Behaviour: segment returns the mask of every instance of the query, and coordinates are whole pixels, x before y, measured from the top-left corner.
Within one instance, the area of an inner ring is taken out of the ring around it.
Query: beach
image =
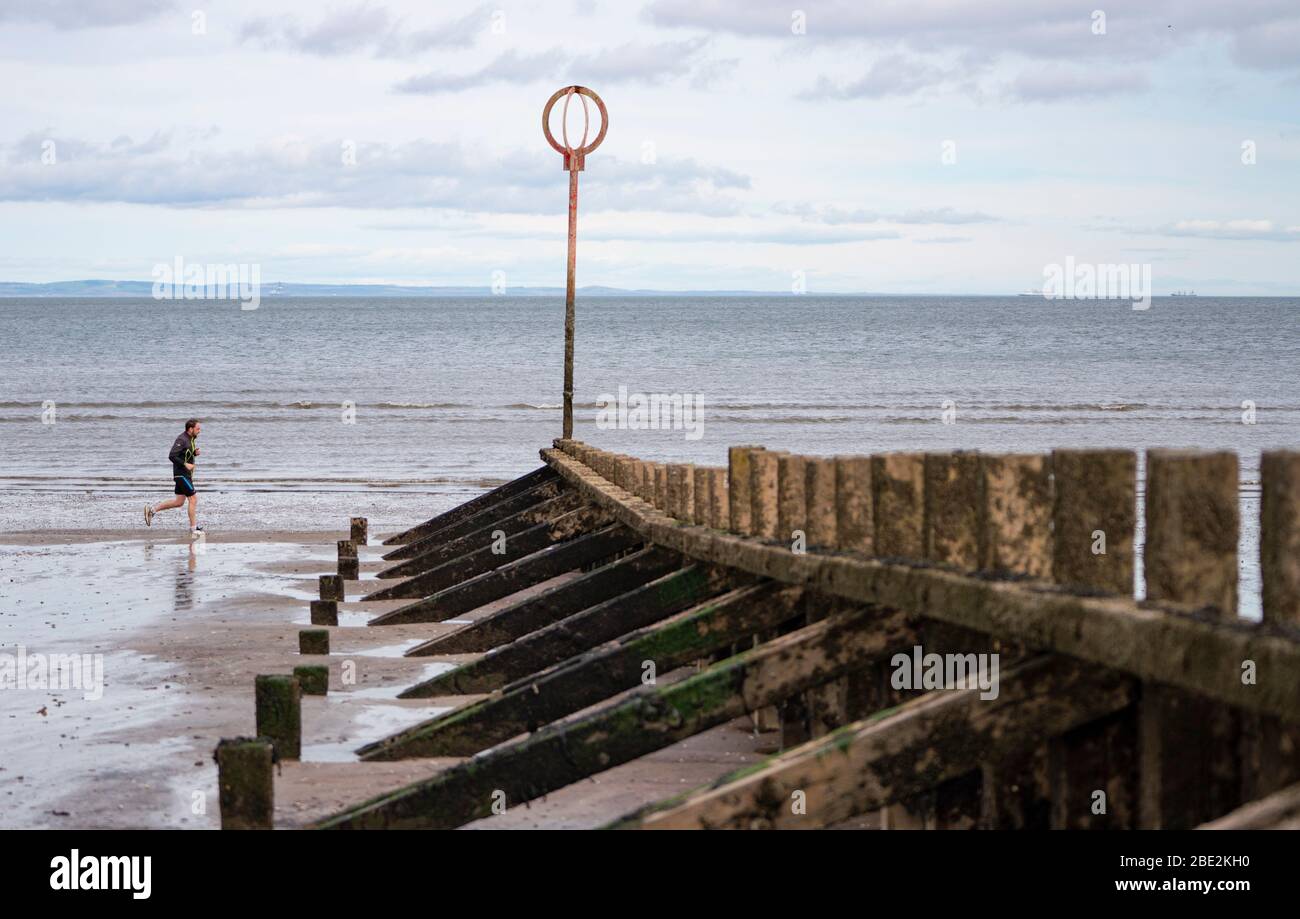
[[[461,301],[265,300],[253,314],[208,304],[181,307],[152,301],[11,301],[0,317],[0,655],[59,655],[102,656],[103,695],[38,687],[0,693],[0,715],[9,727],[0,778],[4,827],[217,827],[215,748],[218,739],[253,733],[253,677],[299,664],[296,641],[321,574],[332,573],[349,516],[368,517],[372,544],[361,549],[363,579],[378,571],[379,540],[537,467],[537,451],[559,433],[557,302],[507,297]],[[1011,298],[809,298],[752,299],[591,298],[581,308],[576,437],[653,460],[725,465],[727,446],[747,442],[820,455],[942,449],[1039,452],[1062,446],[1126,447],[1181,446],[1232,450],[1240,461],[1240,611],[1258,619],[1258,452],[1300,441],[1299,339],[1294,300],[1205,298],[1180,303],[1160,297],[1145,315],[1115,303],[1058,304]],[[458,660],[401,657],[404,650],[454,624],[366,628],[385,605],[355,603],[363,585],[352,584],[336,632],[329,696],[304,700],[304,756],[277,776],[277,826],[293,827],[431,772],[446,762],[358,763],[354,749],[446,709],[451,700],[397,701],[399,691]],[[619,769],[614,782],[593,781],[485,821],[482,826],[589,826],[750,761],[772,744],[745,724],[728,725]],[[192,546],[180,510],[166,511],[146,530],[140,508],[171,495],[165,448],[188,416],[203,418],[199,516],[209,535]],[[600,424],[605,399],[624,392],[699,395],[701,433]],[[194,372],[177,380],[129,355],[143,329],[195,330]],[[1271,329],[1244,349],[1233,336],[1243,323]],[[311,358],[282,342],[311,339]],[[354,665],[355,683],[342,683],[343,663]]]
[[[0,693],[0,716],[6,725],[6,748],[0,776],[4,828],[218,828],[214,747],[220,738],[254,734],[253,682],[257,674],[286,672],[307,660],[298,655],[297,632],[309,623],[308,601],[316,596],[317,576],[334,570],[336,533],[280,531],[220,534],[192,548],[183,532],[156,527],[154,531],[54,531],[0,535],[0,653],[35,655],[102,656],[102,686],[30,687]],[[398,700],[398,691],[473,657],[403,658],[404,651],[463,622],[366,628],[371,618],[403,602],[342,603],[332,651],[329,695],[303,697],[303,759],[281,764],[276,779],[276,826],[290,829],[433,773],[455,760],[357,761],[355,749],[474,698]],[[604,795],[596,782],[477,823],[483,828],[592,827],[680,789],[702,783],[771,751],[771,735],[753,735],[747,721],[715,730],[610,774]],[[375,569],[379,546],[369,546],[367,568]],[[352,601],[364,582],[349,584]],[[471,619],[491,612],[495,605],[473,612]]]

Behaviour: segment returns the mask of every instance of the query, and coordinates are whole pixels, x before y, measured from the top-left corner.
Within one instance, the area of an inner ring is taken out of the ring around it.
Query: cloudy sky
[[[567,184],[560,158],[541,137],[540,109],[554,89],[576,82],[597,90],[612,112],[609,134],[582,174],[579,283],[630,287],[786,290],[801,271],[810,291],[1006,293],[1043,285],[1043,266],[1065,261],[1151,264],[1156,292],[1300,294],[1300,4],[1293,0],[790,0],[585,0],[460,2],[207,0],[0,0],[0,280],[146,279],[159,261],[259,263],[264,281],[488,285],[499,270],[511,286],[563,284]]]

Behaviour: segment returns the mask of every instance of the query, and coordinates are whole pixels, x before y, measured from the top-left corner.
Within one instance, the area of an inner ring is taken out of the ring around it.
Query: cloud
[[[1225,240],[1300,241],[1300,226],[1278,226],[1274,221],[1265,219],[1241,219],[1225,220],[1193,219],[1180,221],[1159,231],[1164,235],[1178,237],[1190,237]]]
[[[834,225],[888,223],[915,225],[960,225],[998,222],[999,218],[978,211],[962,212],[949,207],[929,208],[915,208],[899,212],[886,212],[863,209],[851,209],[830,205],[816,206],[800,203],[796,204],[776,204],[773,209],[777,212],[801,217],[805,221]]]
[[[138,143],[125,136],[106,143],[32,134],[0,150],[0,201],[116,202],[183,208],[288,208],[333,207],[373,209],[443,208],[473,213],[550,214],[564,198],[563,175],[551,150],[488,157],[455,144],[424,141],[356,144],[354,165],[344,165],[344,149],[338,142],[312,143],[291,137],[246,150],[209,150],[202,144],[184,148],[168,134],[158,133]],[[743,211],[736,193],[750,189],[749,176],[693,160],[661,158],[653,167],[609,157],[589,171],[583,190],[584,212],[641,210],[727,216]],[[45,140],[53,140],[54,164],[42,162]]]
[[[651,44],[629,43],[587,54],[569,54],[559,47],[531,55],[513,49],[506,51],[479,69],[468,73],[432,71],[406,79],[394,87],[397,92],[427,95],[458,91],[496,83],[520,84],[548,80],[552,82],[606,85],[624,83],[655,85],[682,78],[690,78],[697,87],[713,84],[735,65],[735,61],[719,61],[706,59],[707,38],[697,38],[680,41]]]
[[[461,17],[430,28],[415,29],[389,12],[385,7],[363,3],[329,12],[313,25],[305,26],[294,16],[265,17],[248,20],[240,28],[239,37],[242,42],[253,43],[268,49],[286,50],[322,57],[332,57],[368,52],[379,58],[405,57],[436,48],[464,48],[473,45],[488,24],[490,13],[488,7],[482,6]]]
[[[166,11],[175,9],[175,0],[37,0],[0,0],[0,22],[15,22],[48,25],[61,30],[74,30],[129,25],[149,20]]]
[[[1030,69],[1020,76],[1009,99],[1027,101],[1085,95],[1105,95],[1144,89],[1147,82],[1137,69],[1203,40],[1223,43],[1239,68],[1300,74],[1300,5],[1287,0],[1149,0],[1105,9],[1105,23],[1093,20],[1093,8],[1068,0],[879,0],[870,4],[855,0],[826,0],[807,10],[805,35],[792,31],[792,6],[784,0],[652,0],[642,15],[658,26],[703,29],[711,33],[803,43],[808,48],[853,42],[890,53],[858,79],[844,84],[823,77],[808,94],[820,91],[839,99],[878,98],[907,94],[952,80],[955,76],[918,60],[916,56],[946,55],[967,70],[978,70],[1008,59],[1071,61],[1100,75],[1092,82],[1059,74],[1049,81]],[[1106,68],[1118,62],[1129,66],[1121,78],[1112,77]]]
[[[1064,66],[1030,69],[1021,74],[1006,88],[1005,97],[1027,102],[1048,102],[1069,98],[1105,97],[1123,93],[1147,90],[1149,82],[1145,72],[1131,69],[1118,70],[1082,69]]]
[[[824,76],[819,79],[813,88],[800,93],[800,98],[845,100],[868,98],[872,99],[910,95],[926,88],[948,82],[952,76],[949,72],[916,58],[907,58],[897,53],[877,59],[862,78],[846,83],[836,83]]]

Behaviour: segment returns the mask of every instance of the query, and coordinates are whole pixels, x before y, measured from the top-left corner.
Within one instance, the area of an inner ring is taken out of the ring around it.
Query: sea
[[[560,297],[266,298],[252,311],[228,300],[0,298],[0,532],[141,526],[141,506],[173,492],[167,450],[189,416],[204,422],[196,480],[204,525],[232,530],[336,530],[353,514],[370,515],[374,525],[403,526],[539,465],[538,452],[561,433],[563,302]],[[1258,504],[1258,453],[1272,447],[1300,447],[1300,298],[1167,297],[1140,311],[1126,301],[944,296],[578,296],[575,373],[575,437],[643,458],[723,465],[729,444],[755,444],[814,455],[916,450],[1046,451],[1056,447],[1189,447],[1238,451],[1244,512]],[[658,398],[671,408],[674,396],[694,413],[661,415],[668,425],[623,424],[609,401]],[[1251,548],[1251,521],[1243,520],[1243,546]]]

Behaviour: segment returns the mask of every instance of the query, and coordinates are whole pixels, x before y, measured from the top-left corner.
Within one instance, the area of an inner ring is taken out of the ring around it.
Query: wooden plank
[[[979,566],[979,542],[981,534],[982,484],[980,454],[973,452],[928,452],[924,456],[924,510],[925,558],[966,571],[975,571]]]
[[[874,528],[874,554],[882,557],[918,560],[924,558],[924,455],[919,453],[892,453],[871,456]]]
[[[667,524],[662,519],[597,488],[582,484],[566,457],[548,449],[543,456],[588,498],[610,508],[618,520],[654,542],[698,561],[735,568],[786,583],[806,585],[853,602],[911,611],[918,615],[1076,657],[1148,679],[1187,688],[1249,710],[1300,718],[1300,643],[1293,634],[1188,615],[1171,608],[1155,608],[1099,591],[1073,593],[1031,582],[1016,582],[969,576],[888,559],[866,558],[848,553],[795,555],[786,549],[731,534]],[[1243,685],[1240,662],[1248,659],[1274,677],[1254,685]]]
[[[489,614],[454,631],[418,645],[407,652],[405,656],[430,656],[483,652],[507,643],[656,579],[683,566],[682,556],[651,544],[640,550]]]
[[[776,540],[779,533],[779,464],[781,453],[763,450],[751,452],[749,456],[750,474],[750,535],[765,540]]]
[[[653,581],[576,613],[492,650],[483,657],[410,687],[400,694],[398,698],[416,698],[491,692],[513,681],[530,675],[633,630],[656,622],[735,586],[738,581],[753,580],[750,576],[698,565],[692,565],[669,573]]]
[[[730,531],[743,535],[752,535],[751,505],[752,501],[750,489],[752,478],[751,456],[754,451],[763,451],[763,446],[731,446],[728,451],[728,523]]]
[[[426,779],[344,811],[316,825],[328,829],[393,828],[452,828],[491,814],[495,800],[515,806],[680,741],[829,679],[855,663],[905,639],[912,625],[902,614],[873,615],[866,612],[816,623],[724,661],[682,681],[646,687],[569,720],[553,724],[520,741],[502,745]]]
[[[501,522],[520,511],[533,507],[560,494],[564,488],[562,481],[552,480],[542,483],[529,490],[514,495],[450,523],[445,526],[411,540],[382,556],[387,561],[396,561],[416,557],[455,539]]]
[[[1119,593],[1131,598],[1133,590],[1133,547],[1136,512],[1136,456],[1128,451],[1101,450],[1097,451],[1055,451],[1052,460],[1054,472],[1053,537],[1053,577],[1075,590]],[[1135,706],[1109,719],[1085,726],[1049,741],[1050,826],[1077,829],[1131,829],[1137,825],[1137,711]]]
[[[453,559],[476,550],[491,542],[498,531],[508,539],[539,524],[549,522],[581,507],[583,502],[576,492],[570,490],[526,509],[504,520],[489,524],[473,532],[441,544],[434,548],[384,569],[376,575],[381,580],[410,577],[429,571]]]
[[[1300,451],[1271,450],[1262,453],[1260,466],[1261,480],[1260,559],[1264,621],[1272,623],[1287,623],[1300,626]]]
[[[991,573],[1048,580],[1052,578],[1053,545],[1052,530],[1053,496],[1051,458],[1042,454],[984,454],[981,460],[984,493],[980,545],[980,568]]]
[[[1106,674],[1057,656],[1043,656],[1001,673],[997,699],[981,699],[979,688],[932,692],[775,757],[759,767],[740,771],[673,801],[655,805],[614,824],[621,828],[691,829],[708,828],[820,828],[917,796],[962,776],[979,758],[1005,756],[1031,747],[1041,737],[1099,717],[1129,704],[1135,691],[1133,681],[1113,673]],[[792,807],[796,793],[802,793],[802,808]]]
[[[708,526],[717,530],[727,530],[729,526],[729,506],[730,502],[728,478],[728,470],[721,468],[708,470],[709,513]]]
[[[797,533],[803,535],[803,544],[806,548],[807,541],[806,526],[807,509],[806,486],[808,457],[781,453],[777,460],[778,477],[777,488],[777,540],[791,547]]]
[[[438,515],[385,540],[382,544],[387,545],[411,542],[448,525],[465,518],[485,508],[554,478],[556,472],[549,466],[542,466],[526,475],[497,487],[450,510]]]
[[[1050,578],[1053,552],[1051,535],[1053,507],[1050,458],[1040,454],[981,455],[982,505],[979,520],[980,567],[986,571],[1010,577]],[[1007,756],[990,759],[981,766],[981,806],[979,826],[990,829],[1047,829],[1051,825],[1053,801],[1050,786],[1051,747],[1045,740]]]
[[[1055,483],[1054,575],[1058,583],[1069,589],[1108,592],[1132,598],[1134,591],[1133,543],[1136,521],[1136,455],[1128,450],[1055,450],[1052,455]]]
[[[495,601],[564,573],[581,568],[641,544],[643,538],[624,527],[614,524],[605,528],[553,546],[392,611],[379,616],[369,622],[371,626],[443,621]]]
[[[1197,828],[1206,830],[1229,830],[1300,829],[1300,784],[1294,784],[1257,801],[1253,801],[1232,812]]]
[[[1147,471],[1145,563],[1148,599],[1208,608],[1213,616],[1236,620],[1239,474],[1236,453],[1154,450],[1148,452]],[[1235,710],[1195,693],[1157,684],[1145,685],[1140,710],[1141,785],[1139,803],[1140,825],[1154,829],[1188,829],[1227,813],[1241,803],[1242,778],[1240,758],[1241,719]]]
[[[502,567],[555,545],[565,542],[607,526],[613,519],[608,511],[595,505],[588,505],[551,520],[537,524],[505,540],[502,547],[488,534],[476,549],[443,563],[432,569],[367,594],[366,600],[388,600],[426,597],[479,575]]]
[[[647,663],[653,663],[656,674],[664,674],[722,648],[758,629],[775,626],[795,615],[803,589],[765,583],[741,587],[691,607],[659,623],[629,632],[621,637],[506,686],[501,693],[430,720],[358,751],[363,760],[384,760],[415,757],[468,756],[555,721],[643,682]]]
[[[835,458],[809,458],[806,464],[805,491],[805,529],[807,536],[808,549],[830,549],[837,546],[837,494],[836,490],[837,464]]]
[[[667,501],[667,512],[670,516],[687,523],[693,522],[694,504],[693,488],[694,484],[694,464],[670,464],[667,469],[668,494]]]
[[[1263,619],[1265,627],[1292,628],[1300,624],[1300,451],[1271,450],[1261,455],[1260,565],[1262,585]],[[1247,726],[1250,743],[1246,752],[1249,759],[1247,797],[1269,794],[1300,781],[1300,718],[1287,722],[1270,715],[1252,717]],[[1257,680],[1272,680],[1274,674],[1259,672]]]

